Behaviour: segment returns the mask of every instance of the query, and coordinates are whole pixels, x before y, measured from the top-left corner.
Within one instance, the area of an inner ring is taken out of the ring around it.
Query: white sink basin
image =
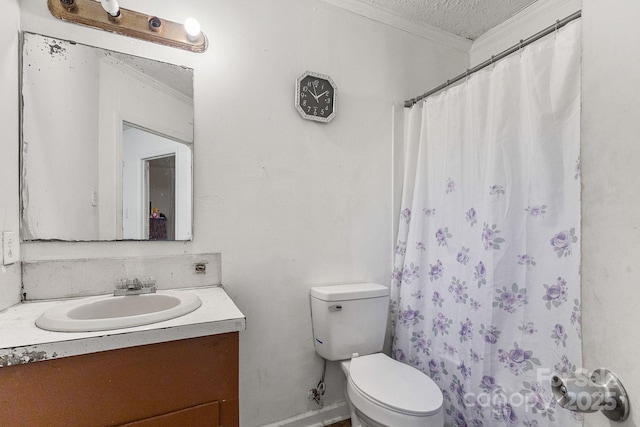
[[[110,330],[145,325],[175,318],[189,313],[201,307],[201,299],[197,296],[183,291],[177,292],[163,291],[157,293],[138,295],[116,296],[110,295],[86,298],[65,302],[48,309],[36,320],[36,324],[39,328],[52,331],[67,332],[84,332]]]

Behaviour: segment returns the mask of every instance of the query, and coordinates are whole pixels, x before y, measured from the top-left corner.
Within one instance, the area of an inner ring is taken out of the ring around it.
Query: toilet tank
[[[350,359],[353,353],[364,355],[380,352],[383,348],[388,316],[389,296],[389,289],[382,285],[371,283],[362,283],[313,287],[310,292],[312,322],[315,348],[317,353],[326,360],[337,360]]]

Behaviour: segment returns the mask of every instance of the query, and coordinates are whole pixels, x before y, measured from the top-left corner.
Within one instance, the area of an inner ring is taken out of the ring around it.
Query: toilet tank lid
[[[389,295],[389,289],[383,285],[372,283],[360,283],[356,284],[349,284],[322,286],[311,288],[311,296],[323,301],[340,301],[370,298],[381,297],[385,297]]]

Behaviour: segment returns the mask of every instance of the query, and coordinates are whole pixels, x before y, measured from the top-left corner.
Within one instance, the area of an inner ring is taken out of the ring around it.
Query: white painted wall
[[[18,111],[18,56],[20,11],[17,0],[0,0],[0,9],[3,15],[3,23],[0,28],[0,84],[0,231],[19,231],[19,202],[18,181],[19,177],[18,160],[19,156],[18,139],[19,116]],[[20,301],[21,274],[20,263],[16,263],[5,267],[0,264],[0,310],[12,305]]]
[[[640,364],[637,356],[640,350],[640,336],[637,329],[640,319],[638,304],[640,297],[638,253],[640,249],[640,199],[638,195],[640,190],[640,85],[640,3],[635,0],[617,0],[614,7],[599,0],[583,0],[583,61],[582,166],[583,197],[582,226],[582,301],[584,366],[589,369],[605,367],[618,374],[630,396],[632,413],[629,420],[619,426],[640,426]],[[585,417],[587,427],[609,425],[608,420],[599,414]]]
[[[322,363],[313,350],[308,297],[312,285],[356,281],[388,283],[392,256],[391,197],[392,151],[392,104],[423,92],[467,68],[469,54],[362,17],[318,0],[285,0],[241,2],[231,0],[166,2],[150,0],[122,0],[120,5],[178,21],[196,15],[210,40],[209,50],[200,56],[54,20],[48,13],[45,1],[21,0],[21,28],[186,66],[195,69],[194,216],[194,241],[188,242],[27,243],[21,247],[26,260],[144,256],[222,252],[222,280],[231,296],[247,317],[247,330],[241,333],[240,354],[241,426],[252,427],[295,416],[318,408],[307,400],[307,391],[318,382]],[[303,120],[294,107],[294,79],[307,70],[331,75],[338,85],[339,114],[329,125]],[[342,399],[342,375],[333,363],[328,372],[327,406]]]

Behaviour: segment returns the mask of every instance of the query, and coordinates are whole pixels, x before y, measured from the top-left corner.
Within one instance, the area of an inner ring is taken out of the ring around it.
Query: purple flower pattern
[[[507,403],[501,403],[494,406],[493,409],[493,420],[501,425],[512,426],[516,426],[519,420],[511,404]]]
[[[515,313],[518,308],[528,303],[528,300],[526,294],[526,288],[522,287],[523,288],[518,287],[517,283],[514,283],[509,291],[505,286],[504,288],[495,290],[496,295],[493,303],[493,307],[498,307],[509,313]]]
[[[549,391],[538,382],[528,383],[530,382],[523,382],[523,387],[520,392],[525,398],[525,403],[527,408],[530,409],[533,414],[540,414],[540,416],[548,418],[550,422],[555,421],[555,409],[556,403]],[[537,421],[536,424],[529,423],[529,426],[533,426],[537,425]]]
[[[576,365],[570,362],[567,356],[563,355],[560,362],[554,365],[554,371],[561,376],[568,376],[576,371]]]
[[[413,264],[412,262],[409,266],[405,266],[402,272],[402,284],[404,284],[408,285],[416,279],[420,277],[419,274],[419,266]]]
[[[492,195],[498,196],[503,195],[505,194],[505,190],[503,186],[499,185],[492,185],[490,188],[489,194]]]
[[[457,277],[453,277],[451,283],[448,288],[448,290],[453,296],[455,302],[465,304],[467,300],[468,296],[466,282],[456,278]]]
[[[575,228],[572,228],[568,231],[562,231],[557,233],[550,239],[550,243],[556,253],[558,258],[571,256],[572,250],[572,244],[576,243],[578,239],[575,235]]]
[[[442,277],[443,273],[443,266],[442,262],[438,259],[435,264],[430,264],[430,268],[428,273],[429,277],[429,280],[433,282],[434,281]]]
[[[453,238],[452,237],[452,235],[449,231],[448,227],[443,227],[445,228],[440,228],[436,231],[435,236],[438,246],[446,246],[447,244],[447,239]]]
[[[432,298],[432,302],[433,302],[435,306],[442,307],[443,301],[444,303],[444,297],[443,299],[438,291],[434,291]]]
[[[540,361],[536,358],[533,357],[533,351],[521,349],[516,342],[514,344],[514,348],[509,350],[498,349],[498,360],[504,364],[513,374],[517,376],[534,369],[534,365],[540,366]]]
[[[533,322],[522,322],[522,325],[518,327],[519,330],[523,332],[523,334],[528,335],[533,335],[538,331],[535,327]]]
[[[477,282],[478,287],[479,289],[482,285],[486,285],[487,281],[486,280],[486,272],[487,274],[486,268],[483,262],[479,260],[479,263],[475,266],[474,273],[474,278]]]
[[[413,346],[416,352],[425,354],[425,355],[429,356],[430,354],[432,344],[432,340],[427,337],[423,329],[418,332],[412,332],[412,337],[410,340],[413,344]]]
[[[482,356],[472,349],[470,349],[470,353],[469,358],[472,362],[476,363],[480,363],[480,362],[485,359]]]
[[[496,344],[500,336],[501,332],[496,326],[491,325],[485,328],[486,327],[482,324],[480,329],[480,333],[483,337],[485,342],[491,344]]]
[[[559,276],[555,284],[551,285],[543,284],[546,291],[544,296],[541,298],[546,301],[545,305],[548,310],[551,310],[551,306],[558,308],[562,303],[567,301],[568,288],[567,287],[566,280]]]
[[[466,220],[472,228],[476,223],[477,225],[477,214],[476,210],[472,207],[467,211],[465,213]]]
[[[424,214],[428,217],[434,216],[436,213],[436,209],[425,208],[422,210]]]
[[[406,362],[411,366],[412,366],[417,369],[420,369],[423,363],[423,362],[418,355],[412,357]]]
[[[396,348],[392,356],[396,360],[402,362],[406,360],[406,356],[403,350],[398,348]]]
[[[454,358],[458,352],[457,348],[453,346],[448,344],[449,343],[444,343],[444,354],[448,355],[450,358]]]
[[[455,192],[456,188],[456,183],[450,178],[448,178],[445,191],[447,194]]]
[[[536,382],[536,368],[550,368],[563,375],[577,370],[572,360],[580,360],[573,349],[579,347],[581,316],[575,268],[579,255],[577,228],[562,227],[566,220],[558,211],[562,206],[549,207],[554,196],[534,188],[524,201],[519,192],[504,185],[490,185],[481,182],[469,193],[464,171],[444,177],[445,203],[439,204],[436,193],[431,194],[419,216],[408,207],[400,211],[399,238],[396,245],[396,259],[402,261],[393,267],[391,304],[394,357],[428,374],[441,387],[445,401],[445,425],[486,427],[490,425],[536,427],[550,423],[569,426],[575,419],[557,410],[548,384]],[[503,204],[493,203],[506,194],[510,195],[507,205],[521,207],[502,212]],[[483,405],[476,397],[483,392],[498,398]],[[508,399],[515,394],[521,395],[525,403],[519,406]],[[573,185],[573,169],[570,164],[566,171]],[[545,344],[556,352],[552,354],[545,353]],[[579,180],[579,161],[574,174]],[[505,182],[498,175],[494,182]]]
[[[473,324],[472,322],[468,317],[465,322],[461,322],[461,327],[459,333],[460,338],[460,342],[465,342],[472,339],[473,337]]]
[[[519,265],[524,265],[528,267],[530,266],[534,266],[536,265],[534,257],[526,254],[522,254],[524,255],[517,255]]]
[[[450,388],[451,393],[454,395],[459,405],[464,406],[465,404],[465,398],[466,392],[463,384],[457,376],[458,375],[453,375],[453,379]]]
[[[456,259],[460,264],[467,265],[468,261],[469,261],[469,257],[468,252],[469,254],[469,249],[463,246],[459,252],[458,253]]]
[[[544,205],[536,205],[528,206],[525,210],[529,215],[530,216],[534,218],[538,218],[539,217],[544,219],[544,216],[546,212],[547,206],[547,205],[542,204]]]
[[[480,390],[484,391],[485,393],[490,394],[491,394],[499,391],[503,389],[497,384],[496,380],[493,376],[485,375],[482,377],[482,381],[479,386]]]
[[[554,341],[556,345],[560,345],[560,344],[564,347],[566,347],[566,341],[568,338],[568,336],[564,328],[561,324],[556,324],[553,330],[552,331],[551,337]]]
[[[481,235],[481,239],[485,250],[491,250],[489,249],[497,250],[501,249],[500,244],[505,242],[505,239],[497,236],[501,231],[498,229],[496,224],[490,225],[484,222],[483,230]]]
[[[408,327],[417,325],[421,320],[424,320],[424,316],[420,314],[420,311],[411,309],[411,307],[407,305],[407,309],[399,311],[398,319],[400,324],[408,328]]]
[[[446,335],[450,332],[448,331],[451,326],[453,322],[452,320],[448,318],[442,313],[438,313],[436,317],[433,320],[432,331],[435,336],[442,335]]]
[[[439,362],[434,359],[430,359],[428,363],[428,375],[436,381],[442,381],[442,375],[448,376],[448,373],[445,367],[445,362]]]
[[[407,208],[406,208],[401,211],[400,216],[407,224],[409,224],[411,219],[411,210]]]

